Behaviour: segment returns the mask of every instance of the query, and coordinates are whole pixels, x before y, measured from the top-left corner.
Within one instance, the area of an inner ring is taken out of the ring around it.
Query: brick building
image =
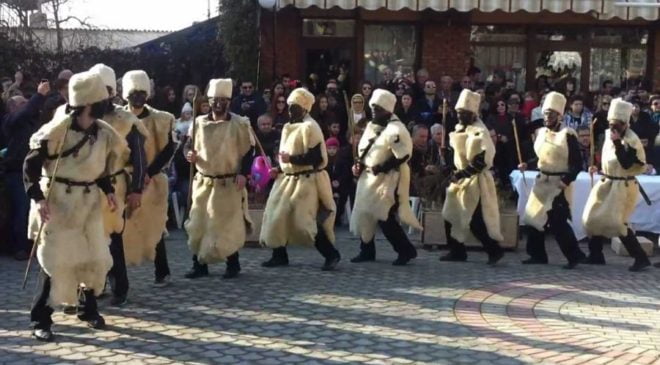
[[[580,91],[596,91],[604,80],[613,80],[615,87],[634,80],[644,80],[660,91],[660,0],[278,0],[275,9],[263,9],[261,16],[261,50],[260,67],[263,80],[271,80],[272,74],[290,73],[293,78],[304,80],[309,74],[328,69],[329,65],[346,67],[353,87],[362,78],[378,83],[387,74],[408,74],[421,67],[425,67],[436,81],[445,73],[457,79],[465,75],[473,57],[473,64],[483,72],[480,78],[484,79],[499,69],[522,90],[534,89],[540,77],[544,75],[552,80],[574,79]]]

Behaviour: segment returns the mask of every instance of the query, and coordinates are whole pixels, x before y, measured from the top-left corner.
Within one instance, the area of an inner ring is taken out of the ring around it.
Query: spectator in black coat
[[[424,84],[424,97],[415,101],[415,108],[417,116],[417,122],[426,125],[427,129],[432,125],[439,122],[438,113],[439,108],[442,106],[442,101],[437,94],[436,82],[429,80]]]
[[[638,136],[644,147],[647,158],[647,166],[650,170],[653,163],[654,156],[653,155],[654,144],[659,131],[659,125],[654,122],[649,114],[641,110],[641,107],[639,99],[633,99],[632,102],[633,106],[633,110],[630,122],[630,127]]]
[[[266,112],[267,108],[266,104],[262,96],[255,92],[253,83],[250,81],[244,81],[241,85],[240,94],[232,101],[230,109],[233,113],[243,116],[245,116],[249,118],[254,129],[256,129],[258,117]]]
[[[2,123],[2,130],[7,139],[8,144],[5,165],[6,172],[5,177],[6,188],[10,198],[12,217],[11,248],[17,260],[24,260],[28,258],[29,244],[27,238],[29,199],[25,191],[23,179],[23,162],[29,150],[29,138],[41,127],[40,113],[50,89],[49,82],[43,82],[38,85],[37,92],[28,101],[21,96],[15,96],[8,100],[7,105],[8,112]]]
[[[417,118],[417,112],[415,109],[413,102],[413,95],[409,93],[404,93],[401,98],[395,110],[395,114],[398,116],[402,123],[408,127],[408,129],[412,129],[412,125],[416,124]]]

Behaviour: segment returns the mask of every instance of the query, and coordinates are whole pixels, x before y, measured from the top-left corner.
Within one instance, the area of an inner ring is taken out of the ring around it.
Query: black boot
[[[409,261],[417,257],[417,253],[414,249],[404,254],[399,254],[397,258],[392,263],[392,265],[397,266],[402,266],[406,265]]]
[[[367,262],[375,261],[375,244],[373,240],[368,243],[360,242],[360,250],[359,254],[350,260],[352,263],[356,263]]]
[[[185,278],[190,279],[194,279],[207,276],[209,275],[208,269],[208,265],[200,263],[196,255],[194,255],[193,258],[193,265],[191,269],[184,275]]]
[[[273,250],[271,259],[267,261],[262,263],[262,267],[272,268],[273,267],[284,266],[288,266],[289,262],[288,259],[288,255],[286,247],[281,247],[273,249]]]
[[[51,327],[45,328],[36,328],[36,326],[33,330],[32,335],[36,340],[44,342],[52,342],[54,338],[54,336],[50,328]]]
[[[504,256],[504,252],[501,248],[494,253],[490,254],[488,259],[487,264],[491,266],[495,266],[503,257]]]
[[[239,253],[237,252],[227,257],[226,268],[225,272],[222,277],[224,279],[229,279],[236,278],[241,270],[239,259]]]
[[[445,262],[463,262],[467,261],[467,255],[465,255],[455,254],[450,251],[449,253],[440,257],[439,260]]]
[[[97,304],[96,298],[93,290],[87,289],[83,289],[83,297],[81,300],[78,311],[78,318],[82,321],[87,322],[87,326],[91,328],[97,329],[101,329],[105,328],[105,321],[103,317],[99,314]]]
[[[650,262],[647,257],[646,259],[636,259],[633,265],[629,267],[629,271],[634,272],[638,272],[642,271],[651,266],[651,262]]]
[[[341,256],[338,251],[335,251],[335,253],[333,256],[329,257],[326,258],[324,264],[321,269],[323,271],[332,271],[335,269],[341,258]]]
[[[527,259],[520,262],[524,265],[545,264],[548,264],[548,260],[546,258],[545,260],[531,257]]]

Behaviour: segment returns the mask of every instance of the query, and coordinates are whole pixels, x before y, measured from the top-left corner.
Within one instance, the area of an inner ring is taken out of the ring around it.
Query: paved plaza
[[[349,260],[357,251],[357,242],[341,231],[338,244],[343,257],[337,272],[320,272],[322,259],[314,249],[291,248],[289,268],[264,269],[259,264],[271,255],[266,249],[246,248],[241,253],[243,273],[236,281],[220,280],[225,265],[211,265],[211,276],[193,281],[181,278],[191,262],[182,232],[174,232],[167,241],[174,283],[166,288],[152,288],[153,265],[129,269],[131,284],[129,303],[122,308],[109,308],[107,298],[99,301],[109,327],[101,331],[88,329],[75,318],[58,311],[54,317],[56,342],[46,344],[30,339],[29,308],[36,277],[35,270],[25,292],[20,288],[24,263],[0,258],[0,364],[194,364],[518,364],[537,363],[560,364],[660,364],[660,270],[654,269],[634,275],[625,270],[633,259],[614,257],[608,249],[608,266],[581,266],[572,271],[562,270],[563,259],[550,241],[551,265],[539,266],[520,266],[525,249],[507,255],[496,269],[485,266],[486,254],[471,251],[468,264],[438,262],[439,251],[420,251],[420,257],[407,267],[395,267],[390,264],[395,256],[386,241],[378,241],[378,262],[352,265]]]

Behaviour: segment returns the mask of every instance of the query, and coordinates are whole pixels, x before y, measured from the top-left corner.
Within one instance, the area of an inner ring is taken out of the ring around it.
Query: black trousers
[[[480,241],[483,246],[485,252],[490,256],[498,254],[503,250],[497,241],[493,239],[489,236],[483,216],[480,201],[476,208],[470,223],[470,230],[475,237]],[[451,223],[445,220],[445,228],[447,241],[450,251],[450,255],[458,258],[467,257],[467,251],[464,243],[458,241],[451,236]]]
[[[170,275],[170,270],[168,262],[166,247],[164,238],[163,236],[156,246],[156,253],[154,262],[155,270],[154,274],[156,279],[161,279],[165,277]]]
[[[122,234],[118,233],[112,233],[110,236],[111,240],[110,247],[110,252],[113,259],[113,265],[108,274],[114,282],[113,291],[113,295],[119,297],[127,295],[129,288],[129,284],[125,259]]]
[[[398,208],[398,204],[395,204],[390,210],[388,214],[387,220],[378,222],[378,224],[387,240],[388,240],[397,254],[402,257],[415,257],[417,253],[416,249],[410,241],[404,230],[398,221],[396,215]],[[366,253],[375,255],[375,245],[373,237],[370,242],[361,242],[361,249]]]
[[[648,257],[636,237],[633,231],[629,228],[628,228],[626,236],[620,236],[619,238],[630,255],[632,257],[638,262],[644,262],[649,261]],[[590,257],[598,259],[604,259],[603,252],[604,243],[608,241],[604,236],[591,236],[589,242]]]
[[[553,200],[551,211],[547,212],[548,218],[546,228],[554,235],[559,246],[563,254],[570,263],[579,261],[585,257],[584,253],[579,248],[576,237],[572,228],[568,222],[571,218],[570,207],[565,197],[564,191]],[[526,249],[527,254],[533,259],[547,262],[548,258],[545,246],[545,232],[538,230],[530,226],[528,228],[528,237]]]
[[[30,314],[35,329],[49,330],[53,324],[52,317],[54,310],[48,303],[51,287],[51,278],[41,269],[38,279],[38,292],[34,299]],[[78,313],[78,317],[82,320],[92,320],[100,317],[96,297],[93,290],[88,289],[84,289],[79,302]]]
[[[315,247],[320,254],[326,259],[331,259],[340,256],[338,251],[329,239],[323,228],[320,223],[317,223],[317,234],[315,238]],[[288,255],[287,251],[286,246],[284,246],[273,249],[273,258],[282,258],[288,260]]]

